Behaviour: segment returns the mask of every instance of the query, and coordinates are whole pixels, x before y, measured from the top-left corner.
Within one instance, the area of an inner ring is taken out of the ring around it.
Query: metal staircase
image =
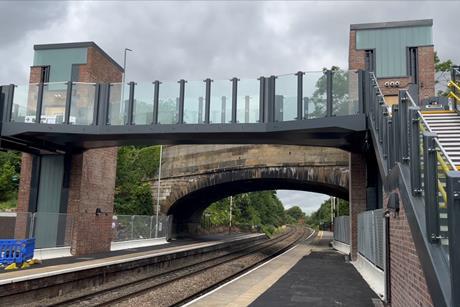
[[[453,164],[457,170],[460,170],[460,115],[455,111],[430,111],[421,113],[430,131],[437,133],[439,142],[445,150],[447,161],[449,164]]]

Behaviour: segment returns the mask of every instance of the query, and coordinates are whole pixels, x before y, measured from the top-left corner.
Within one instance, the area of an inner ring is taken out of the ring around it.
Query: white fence
[[[350,244],[350,220],[349,216],[338,216],[340,217],[335,217],[334,222],[334,240],[337,241],[347,244]]]
[[[384,269],[384,246],[385,242],[384,233],[384,209],[378,209],[376,210],[363,212],[358,215],[358,250],[360,254],[381,269]]]

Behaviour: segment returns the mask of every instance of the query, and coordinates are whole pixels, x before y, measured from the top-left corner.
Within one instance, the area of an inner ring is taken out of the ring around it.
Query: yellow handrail
[[[447,174],[448,170],[449,172],[450,170],[448,166],[445,162],[438,150],[437,155],[437,159],[440,164],[441,167],[445,174]]]
[[[456,99],[458,101],[460,101],[460,97],[458,97],[455,93],[451,92],[448,94],[448,97]]]
[[[451,80],[447,85],[449,87],[454,87],[458,89],[459,90],[460,90],[460,86]]]
[[[444,201],[444,204],[447,205],[447,194],[441,182],[440,181],[439,179],[438,181],[438,188],[441,194]]]

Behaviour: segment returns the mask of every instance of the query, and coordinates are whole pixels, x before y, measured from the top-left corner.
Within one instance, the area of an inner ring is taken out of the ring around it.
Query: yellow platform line
[[[422,114],[439,114],[450,113],[454,114],[456,113],[455,111],[445,110],[432,110],[430,111],[421,111]]]

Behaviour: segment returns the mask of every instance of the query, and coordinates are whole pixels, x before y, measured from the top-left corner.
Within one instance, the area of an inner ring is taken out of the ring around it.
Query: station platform
[[[225,244],[232,243],[249,239],[255,239],[259,237],[265,237],[265,234],[256,233],[252,234],[232,234],[203,236],[198,238],[174,240],[165,244],[107,252],[83,256],[74,256],[44,260],[41,264],[34,265],[27,269],[22,269],[11,271],[0,270],[0,288],[5,285],[26,281],[30,281],[70,273],[74,273],[94,269],[118,266],[138,261],[161,257],[167,257],[179,253],[188,253],[198,250],[209,250]]]
[[[383,306],[380,300],[356,270],[352,264],[345,262],[345,256],[329,248],[329,243],[332,239],[332,233],[320,231],[291,249],[268,262],[225,284],[211,292],[187,304],[187,306],[252,306],[256,307],[265,306],[351,306],[355,307],[366,306]]]

